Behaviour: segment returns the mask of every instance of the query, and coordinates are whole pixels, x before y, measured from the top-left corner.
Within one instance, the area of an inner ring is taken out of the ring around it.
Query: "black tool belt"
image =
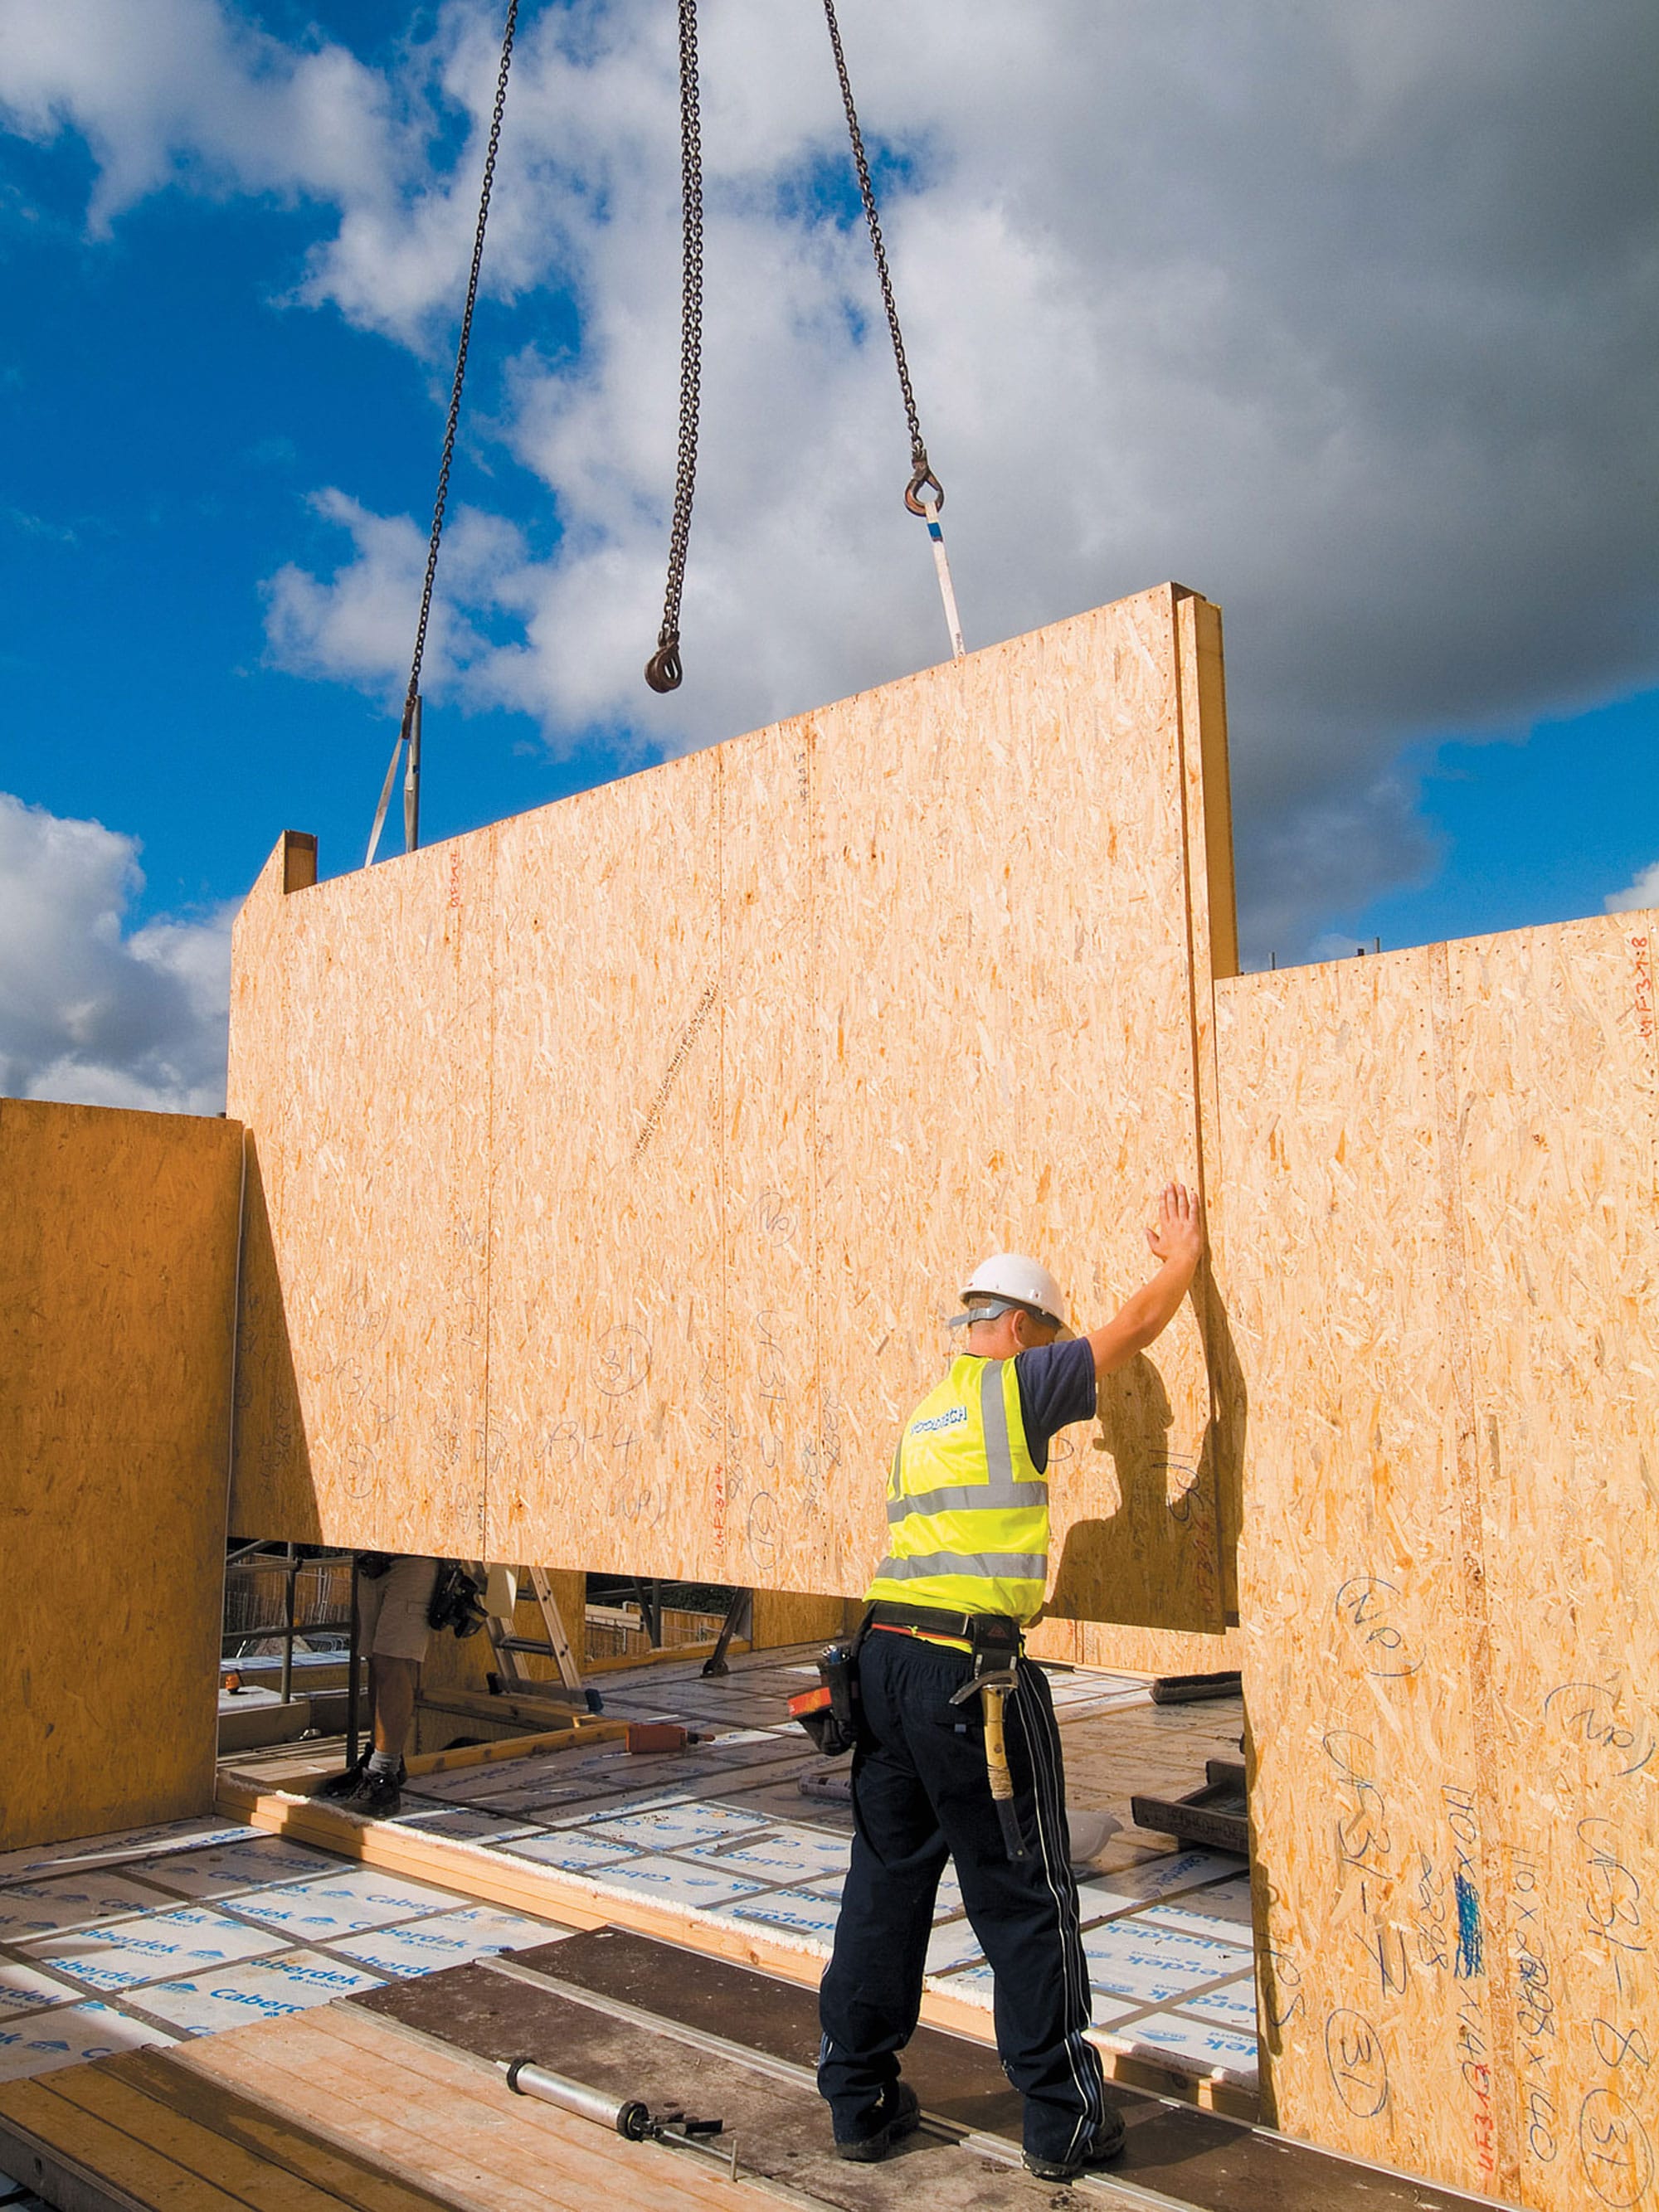
[[[818,1662],[820,1687],[790,1698],[789,1713],[808,1733],[817,1749],[826,1756],[837,1756],[857,1747],[862,1734],[861,1701],[858,1676],[859,1656],[872,1622],[868,1612],[850,1641],[838,1640],[821,1651]]]
[[[882,1601],[875,1603],[869,1616],[873,1626],[917,1629],[936,1635],[947,1635],[969,1643],[977,1650],[1000,1647],[1017,1654],[1021,1646],[1022,1624],[1014,1617],[998,1614],[972,1614],[944,1609]]]
[[[1009,1613],[946,1613],[939,1606],[890,1606],[884,1597],[869,1609],[869,1618],[877,1628],[923,1628],[933,1637],[963,1637],[965,1644],[973,1642],[973,1629],[979,1621],[1006,1621],[1016,1638],[1020,1634],[1020,1626]]]

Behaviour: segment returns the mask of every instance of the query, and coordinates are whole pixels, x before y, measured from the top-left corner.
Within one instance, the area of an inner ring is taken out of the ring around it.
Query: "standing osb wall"
[[[1268,2083],[1281,2127],[1392,2166],[1549,2212],[1659,2205],[1659,2084],[1653,2064],[1659,1997],[1659,1451],[1654,1443],[1659,1245],[1659,1056],[1654,1033],[1652,916],[1623,915],[1228,983],[1218,993],[1221,1116],[1211,1170],[1227,1193],[1218,1273],[1249,1384],[1249,1511],[1240,1556]]]
[[[0,1099],[0,1520],[11,1602],[4,1695],[0,1696],[0,1850],[205,1812],[213,1800],[242,1133],[226,1121]]]
[[[307,889],[297,847],[281,848],[245,908],[236,934],[230,1097],[253,1133],[235,1516],[268,1535],[678,1575],[786,1591],[857,1593],[885,1547],[883,1480],[898,1420],[940,1372],[957,1284],[984,1251],[1007,1245],[1043,1253],[1087,1319],[1109,1312],[1148,1272],[1141,1227],[1164,1180],[1199,1178],[1200,1115],[1214,1093],[1212,970],[1234,965],[1218,620],[1205,602],[1168,586],[444,845]],[[1229,1596],[1205,1346],[1191,1310],[1103,1396],[1101,1450],[1076,1431],[1057,1447],[1057,1613],[1218,1636]]]

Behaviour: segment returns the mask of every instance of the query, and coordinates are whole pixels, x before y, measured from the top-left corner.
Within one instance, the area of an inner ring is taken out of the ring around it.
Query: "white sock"
[[[372,1753],[368,1764],[367,1773],[371,1777],[383,1777],[396,1778],[400,1762],[398,1754],[375,1750]]]

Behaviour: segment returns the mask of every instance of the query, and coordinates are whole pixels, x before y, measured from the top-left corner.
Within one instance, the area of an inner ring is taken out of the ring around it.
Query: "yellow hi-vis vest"
[[[945,1377],[911,1414],[896,1448],[886,1496],[890,1549],[866,1593],[866,1601],[888,1601],[972,1613],[1000,1613],[1030,1621],[1042,1607],[1046,1590],[1049,1528],[1048,1482],[1031,1459],[1024,1428],[1015,1363],[962,1356],[955,1358]]]

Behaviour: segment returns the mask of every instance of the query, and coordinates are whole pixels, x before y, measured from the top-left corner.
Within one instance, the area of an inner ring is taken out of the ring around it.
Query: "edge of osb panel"
[[[1215,1263],[1225,1197],[1222,1169],[1216,984],[1237,973],[1238,952],[1221,611],[1197,593],[1176,586],[1174,592],[1187,899],[1199,1183],[1207,1226],[1206,1253],[1196,1291],[1210,1384],[1211,1425],[1208,1444],[1213,1474],[1223,1632],[1237,1628],[1239,1620],[1237,1548],[1242,1523],[1242,1433],[1237,1401],[1237,1362]]]

